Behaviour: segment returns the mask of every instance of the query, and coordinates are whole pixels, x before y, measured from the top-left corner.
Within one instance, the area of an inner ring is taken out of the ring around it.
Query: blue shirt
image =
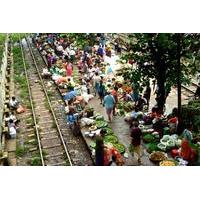
[[[113,108],[115,103],[115,101],[114,97],[110,94],[111,95],[106,95],[104,98],[104,104],[106,109]]]
[[[73,124],[76,120],[76,117],[72,114],[68,115],[67,116],[67,121],[69,124]]]

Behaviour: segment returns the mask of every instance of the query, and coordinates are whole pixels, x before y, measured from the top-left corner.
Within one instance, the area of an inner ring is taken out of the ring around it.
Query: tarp
[[[71,91],[67,93],[64,95],[64,100],[70,100],[77,96],[77,95],[76,91]]]

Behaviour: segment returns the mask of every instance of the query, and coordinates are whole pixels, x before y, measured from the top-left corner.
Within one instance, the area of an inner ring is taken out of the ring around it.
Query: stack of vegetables
[[[65,70],[63,69],[61,69],[56,66],[52,66],[49,70],[51,74],[55,74],[60,75],[62,76],[65,75]]]
[[[161,139],[159,144],[157,146],[160,150],[165,151],[171,150],[172,148],[176,147],[180,147],[181,143],[181,140],[177,138],[179,137],[176,135],[171,135],[173,136],[168,135],[164,135],[162,139]]]
[[[147,149],[148,154],[149,153],[152,153],[154,151],[160,150],[159,149],[157,146],[159,142],[159,136],[158,134],[154,134],[150,132],[146,131],[147,132],[143,132],[143,142],[144,142]]]
[[[119,144],[119,140],[118,137],[114,134],[113,130],[109,127],[108,128],[108,123],[106,122],[105,121],[101,115],[97,114],[95,117],[95,124],[98,129],[104,129],[106,132],[104,136],[103,135],[104,141],[104,143],[107,144],[112,144],[121,154],[125,153],[126,150],[124,145],[120,143]],[[96,145],[94,141],[89,145],[93,148],[95,148]]]
[[[119,102],[117,108],[119,111],[118,112],[120,116],[125,116],[126,113],[133,111],[134,107],[132,102],[121,102],[123,101]]]

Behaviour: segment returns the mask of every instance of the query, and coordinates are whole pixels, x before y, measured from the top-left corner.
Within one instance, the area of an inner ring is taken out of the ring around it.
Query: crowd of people
[[[147,125],[151,124],[154,130],[158,133],[161,139],[167,126],[169,134],[176,134],[178,122],[177,111],[175,107],[170,115],[166,116],[155,106],[148,113],[151,93],[157,94],[156,81],[152,80],[153,89],[151,89],[150,81],[147,81],[141,93],[137,84],[128,80],[124,81],[119,80],[113,67],[113,63],[109,61],[113,56],[121,54],[122,48],[118,43],[114,42],[114,46],[110,41],[107,41],[105,34],[97,34],[94,38],[94,45],[86,46],[81,49],[77,44],[77,42],[64,34],[35,34],[32,38],[33,42],[40,52],[42,56],[46,58],[47,66],[43,68],[42,76],[53,81],[61,89],[66,105],[66,120],[73,133],[77,136],[81,134],[81,128],[78,120],[83,116],[89,104],[89,100],[96,96],[98,97],[100,106],[104,107],[107,115],[107,120],[110,124],[113,119],[118,113],[118,103],[121,102],[125,103],[129,102],[133,105],[133,109],[130,115],[124,119],[130,125],[131,146],[136,154],[138,163],[141,164],[142,140],[142,132],[139,126],[141,122]],[[112,146],[104,144],[103,139],[103,129],[100,134],[96,139],[96,165],[123,165],[123,160],[121,154]],[[16,130],[18,121],[10,118],[13,114],[7,116],[7,123],[12,137],[16,136]],[[19,102],[13,96],[10,102],[10,107],[15,110],[21,109]],[[183,146],[187,146],[185,140],[190,141],[188,131],[191,132],[187,126],[183,133]],[[172,155],[183,155],[178,151],[173,151]],[[132,60],[127,62],[133,64]]]
[[[34,37],[33,41],[41,53],[46,59],[48,64],[48,68],[43,68],[43,78],[51,78],[58,86],[59,88],[66,89],[63,97],[66,103],[67,122],[72,130],[76,127],[75,135],[79,135],[81,131],[80,128],[77,128],[78,120],[82,117],[90,99],[98,95],[100,105],[104,106],[110,123],[112,119],[112,115],[116,115],[116,106],[118,99],[117,87],[116,84],[113,71],[111,66],[106,66],[104,59],[105,56],[110,57],[112,56],[112,49],[110,44],[106,46],[106,40],[103,34],[97,34],[96,39],[96,45],[86,48],[82,50],[77,47],[75,42],[71,42],[68,38],[61,37],[57,34],[39,34]],[[121,154],[112,146],[103,145],[103,135],[97,137],[96,141],[97,145],[96,156],[96,165],[117,165],[123,165]],[[78,80],[75,80],[75,70],[78,69]],[[98,158],[101,153],[103,156],[103,161]],[[120,54],[120,48],[118,44],[116,47]],[[82,87],[77,89],[77,85]],[[114,88],[110,86],[114,84]],[[57,68],[57,73],[55,69],[55,68]],[[76,134],[78,130],[79,134]],[[100,153],[100,148],[102,152]]]
[[[134,109],[129,117],[125,119],[130,126],[130,135],[132,139],[131,143],[138,158],[138,163],[141,163],[141,153],[142,133],[139,127],[141,120],[145,124],[152,124],[154,131],[158,132],[160,138],[162,138],[164,130],[167,126],[170,134],[176,134],[178,122],[177,111],[175,107],[170,116],[164,116],[162,111],[161,111],[155,106],[148,113],[151,94],[152,92],[157,95],[158,88],[155,80],[152,81],[153,87],[153,92],[150,85],[150,81],[147,81],[142,94],[139,91],[138,85],[127,80],[123,82],[118,81],[112,64],[107,61],[116,53],[120,54],[122,49],[118,43],[112,44],[106,40],[105,34],[97,34],[93,46],[88,46],[82,49],[78,48],[76,41],[71,40],[64,35],[64,36],[57,34],[39,34],[34,37],[34,43],[36,44],[42,55],[46,57],[48,65],[48,69],[45,69],[44,73],[48,78],[49,74],[51,77],[59,87],[63,87],[63,85],[67,85],[68,92],[64,96],[68,106],[68,114],[67,120],[70,125],[77,121],[77,109],[69,109],[69,107],[77,108],[77,105],[81,105],[81,110],[84,111],[84,107],[88,104],[88,100],[98,95],[100,105],[104,106],[107,116],[108,122],[112,122],[113,118],[117,113],[117,106],[119,101],[130,102],[133,104]],[[79,84],[83,86],[80,93],[77,92],[76,87],[77,80],[74,81],[75,69],[78,68]],[[104,150],[104,155],[106,155],[106,146],[102,144],[102,138],[97,138],[97,152],[103,148]],[[48,73],[57,65],[61,73],[53,74]],[[109,162],[113,162],[116,161],[116,156],[113,156],[111,152]],[[183,133],[184,139],[188,140],[184,133],[189,129],[186,127]],[[97,159],[96,164],[102,165],[102,162]],[[129,85],[125,89],[124,85]],[[106,161],[104,165],[109,165]],[[146,108],[146,115],[144,111]]]
[[[5,121],[6,125],[8,128],[9,138],[13,139],[16,138],[17,132],[18,127],[19,129],[19,122],[21,121],[16,118],[16,114],[14,113],[20,113],[24,112],[24,109],[20,103],[16,98],[14,95],[13,97],[11,97],[7,106],[8,106],[9,110],[9,112],[5,113]]]

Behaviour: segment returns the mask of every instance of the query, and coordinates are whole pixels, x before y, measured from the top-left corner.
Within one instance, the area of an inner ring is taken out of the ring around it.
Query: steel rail
[[[183,85],[180,86],[183,88],[188,92],[192,94],[196,94],[194,93],[196,92],[187,87]],[[193,83],[192,82],[192,84],[193,84]]]
[[[61,130],[60,130],[58,122],[55,114],[51,104],[50,100],[48,96],[48,93],[47,93],[45,85],[39,71],[37,63],[34,55],[27,37],[25,33],[26,42],[27,40],[27,45],[31,54],[31,56],[32,58],[37,72],[42,85],[43,89],[44,92],[50,108],[52,114],[58,131],[59,133],[60,138],[62,143],[69,162],[70,166],[73,166],[71,158],[69,154],[69,152],[64,140]]]
[[[43,154],[42,149],[41,141],[38,128],[37,124],[37,120],[33,104],[33,99],[30,87],[29,80],[28,76],[27,69],[25,61],[25,58],[22,45],[21,40],[20,33],[18,36],[19,38],[21,51],[23,64],[24,69],[26,78],[26,80],[28,88],[29,96],[31,107],[33,118],[35,126],[35,128],[38,144],[40,156],[42,164],[42,166],[45,166],[44,158]]]

